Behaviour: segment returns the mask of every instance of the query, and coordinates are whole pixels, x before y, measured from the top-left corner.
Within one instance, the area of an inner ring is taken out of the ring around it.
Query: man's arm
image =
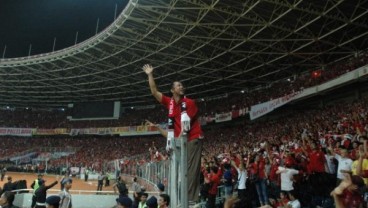
[[[283,167],[279,167],[277,171],[276,170],[276,174],[280,174],[288,171],[287,170],[287,169]]]
[[[142,67],[142,68],[144,72],[148,75],[148,79],[150,88],[152,94],[156,99],[157,100],[161,103],[162,101],[162,93],[158,91],[154,80],[153,73],[153,67],[151,65],[147,64]]]
[[[47,186],[45,186],[46,190],[51,188],[57,184],[58,184],[58,181],[56,181],[51,184]]]
[[[161,134],[162,135],[166,138],[167,138],[168,133],[169,132],[159,126],[158,124],[155,124],[151,122],[148,120],[146,120],[146,125],[151,126],[155,126]]]

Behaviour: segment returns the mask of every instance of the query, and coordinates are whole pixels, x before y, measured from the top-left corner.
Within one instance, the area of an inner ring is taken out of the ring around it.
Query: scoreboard
[[[105,102],[87,102],[68,104],[68,113],[69,111],[68,119],[72,121],[73,120],[99,120],[118,119],[120,115],[120,110],[121,106],[120,101],[109,101]]]

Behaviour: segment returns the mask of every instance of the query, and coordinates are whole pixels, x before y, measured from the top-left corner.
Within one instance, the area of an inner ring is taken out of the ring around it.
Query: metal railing
[[[132,164],[123,166],[122,171],[122,173],[128,175],[133,176],[137,176],[153,184],[157,185],[158,183],[162,183],[166,186],[168,185],[167,182],[169,175],[169,169],[170,163],[167,159],[163,161],[157,162],[150,162],[142,165]]]

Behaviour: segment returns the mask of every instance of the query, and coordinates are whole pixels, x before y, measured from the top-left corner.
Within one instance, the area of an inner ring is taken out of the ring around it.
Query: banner
[[[147,132],[147,126],[143,125],[139,126],[138,125],[136,131],[139,132]]]
[[[293,100],[298,93],[293,93],[288,95],[287,95],[273,100],[256,105],[252,106],[251,108],[250,115],[250,119],[253,120],[269,113],[273,111],[273,110],[282,106]]]
[[[59,128],[55,129],[36,129],[34,130],[33,135],[56,135],[67,134],[67,129],[63,128]]]
[[[230,112],[228,113],[226,113],[216,114],[216,118],[215,121],[216,123],[221,122],[229,121],[232,120],[232,113]]]
[[[114,134],[118,134],[126,132],[129,132],[129,127],[116,127],[115,129],[114,127],[112,133]]]
[[[34,129],[28,128],[0,128],[0,136],[10,135],[11,136],[32,136]]]
[[[21,156],[12,157],[8,160],[18,163],[16,164],[22,163],[26,163],[31,162],[31,159],[35,157],[37,154],[36,152],[32,152]]]

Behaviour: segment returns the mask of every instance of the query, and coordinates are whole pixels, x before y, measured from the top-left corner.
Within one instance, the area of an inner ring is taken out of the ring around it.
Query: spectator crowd
[[[205,141],[202,155],[201,196],[209,208],[214,207],[219,185],[224,186],[225,196],[230,197],[236,192],[239,199],[233,204],[237,207],[360,207],[367,204],[365,187],[368,183],[368,152],[367,148],[368,114],[368,103],[365,99],[335,103],[319,108],[300,111],[291,109],[283,109],[276,117],[263,119],[250,123],[244,119],[244,123],[227,126],[208,126],[205,131]],[[128,138],[88,136],[84,137],[70,137],[52,138],[46,137],[24,138],[0,137],[0,158],[11,156],[30,149],[41,147],[54,147],[67,146],[77,148],[75,153],[50,162],[50,166],[61,166],[67,163],[71,166],[85,166],[101,169],[103,164],[114,159],[140,155],[123,161],[122,169],[138,168],[149,162],[158,162],[168,159],[168,155],[163,149],[166,141],[162,137],[152,136]],[[304,74],[292,80],[275,83],[272,90],[253,91],[240,96],[231,95],[223,100],[211,100],[200,102],[199,107],[206,114],[217,113],[249,106],[327,81],[365,64],[368,56],[362,55],[346,64],[330,66],[328,69],[313,71],[311,75]],[[1,110],[0,119],[4,127],[36,127],[40,128],[112,126],[139,125],[146,118],[158,123],[166,120],[166,110],[160,109],[128,110],[123,118],[116,121],[102,121],[70,122],[65,120],[65,112],[59,111],[7,110]]]

